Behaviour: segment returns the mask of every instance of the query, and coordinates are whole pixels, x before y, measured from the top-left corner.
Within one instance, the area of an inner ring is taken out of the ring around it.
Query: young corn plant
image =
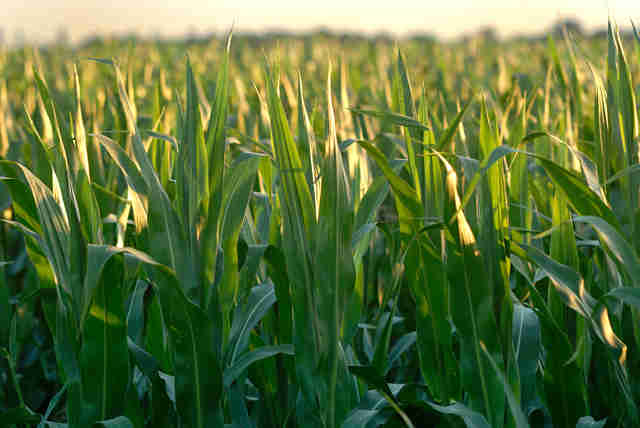
[[[246,352],[249,332],[275,302],[273,286],[265,283],[251,290],[241,290],[238,269],[238,241],[259,165],[264,155],[242,150],[226,167],[225,126],[228,108],[229,86],[228,46],[218,76],[214,102],[205,128],[194,75],[188,59],[187,67],[185,112],[178,111],[182,134],[174,166],[175,182],[175,200],[171,200],[143,145],[120,70],[114,65],[121,103],[125,111],[132,147],[123,148],[104,135],[99,137],[102,144],[122,171],[133,199],[133,216],[144,223],[136,237],[138,243],[162,268],[155,267],[148,273],[158,292],[162,326],[153,331],[158,335],[169,334],[169,341],[154,357],[159,360],[166,351],[172,366],[176,408],[180,423],[186,426],[212,426],[224,423],[227,398],[233,415],[243,412],[244,402],[234,384],[251,363],[277,354],[293,352],[289,343]],[[237,307],[240,294],[250,295],[247,306]],[[161,336],[147,339],[155,343],[163,343]],[[160,164],[167,162],[160,157]]]
[[[138,411],[130,373],[132,369],[128,355],[125,315],[126,284],[124,262],[120,254],[127,251],[135,255],[137,251],[105,245],[103,241],[100,210],[91,186],[78,89],[76,85],[76,115],[68,123],[58,120],[58,110],[38,72],[35,72],[38,91],[55,136],[52,145],[44,140],[35,128],[31,130],[36,136],[34,152],[38,153],[38,162],[33,171],[21,163],[2,160],[6,183],[11,192],[17,220],[9,222],[23,232],[30,257],[38,273],[45,317],[54,339],[56,360],[66,395],[66,409],[68,425],[72,427],[88,426],[99,421],[104,424],[118,423],[119,418],[132,418]]]
[[[307,180],[298,148],[293,138],[278,92],[278,70],[266,65],[266,100],[269,112],[272,146],[280,184],[277,195],[282,217],[282,243],[287,275],[291,282],[286,292],[291,293],[294,344],[296,349],[295,362],[296,377],[305,399],[309,420],[316,426],[337,427],[357,398],[355,384],[346,370],[343,336],[352,327],[344,325],[344,314],[347,303],[353,296],[355,283],[354,259],[351,251],[355,211],[350,196],[349,183],[337,139],[331,96],[330,73],[327,84],[327,119],[329,128],[324,155],[321,159],[319,174],[322,180],[319,186]],[[303,123],[307,122],[303,96],[299,93]],[[313,144],[313,135],[305,128],[306,142]],[[313,154],[316,147],[310,146],[308,152]],[[304,412],[298,416],[302,421],[305,417]],[[316,167],[312,158],[310,164]]]

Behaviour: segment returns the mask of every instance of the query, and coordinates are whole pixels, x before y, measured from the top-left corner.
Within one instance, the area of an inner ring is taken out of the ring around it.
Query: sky
[[[322,27],[338,31],[343,30],[368,33],[383,31],[399,36],[414,32],[427,32],[443,38],[451,38],[492,25],[501,36],[537,33],[549,28],[558,18],[578,18],[587,29],[605,26],[609,14],[621,25],[627,25],[631,19],[640,24],[640,0],[450,0],[322,0],[306,7],[304,0],[12,0],[0,0],[0,29],[5,41],[12,42],[21,39],[33,42],[53,41],[63,30],[74,43],[96,34],[100,35],[134,33],[141,35],[179,36],[185,34],[203,34],[211,32],[224,32],[233,26],[238,30],[261,31],[275,29],[301,31]]]

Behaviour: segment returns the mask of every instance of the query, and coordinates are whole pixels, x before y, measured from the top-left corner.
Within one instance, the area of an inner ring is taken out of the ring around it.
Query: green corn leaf
[[[640,309],[640,289],[636,288],[626,287],[619,287],[610,291],[606,296],[611,296],[616,298],[622,301],[627,304],[634,306],[638,309]]]
[[[240,284],[240,275],[238,271],[238,257],[237,250],[240,233],[245,217],[245,212],[255,183],[256,175],[262,156],[248,153],[244,159],[238,158],[225,178],[225,189],[222,201],[221,235],[224,254],[224,264],[222,281],[218,289],[220,303],[225,314],[229,313],[238,296]]]
[[[125,408],[126,394],[129,385],[130,373],[124,300],[123,278],[124,274],[122,261],[115,258],[101,268],[91,297],[89,310],[82,324],[83,339],[79,354],[79,360],[83,383],[82,387],[83,401],[95,407],[97,419],[102,420],[122,414]]]
[[[28,169],[21,164],[8,161],[0,161],[2,165],[11,165],[16,167],[24,176],[31,191],[42,229],[41,240],[43,246],[42,250],[51,264],[59,284],[68,293],[78,297],[80,291],[73,283],[74,289],[71,288],[70,273],[71,232],[67,215],[63,205],[56,199],[52,191],[37,177]]]
[[[256,426],[249,416],[247,407],[245,403],[245,399],[242,386],[240,385],[235,385],[230,389],[229,398],[231,411],[231,418],[233,422],[232,426],[235,428],[245,427],[249,428],[253,428]]]
[[[33,424],[41,422],[41,415],[35,414],[26,407],[17,407],[15,408],[11,408],[4,411],[0,414],[2,421],[0,426],[9,428],[14,426],[17,424]]]
[[[387,365],[385,369],[385,375],[393,367],[397,360],[401,358],[403,354],[407,352],[415,343],[417,339],[417,332],[410,332],[400,337],[390,350],[388,358]]]
[[[382,419],[380,410],[354,409],[345,419],[342,424],[340,428],[366,428],[371,423],[383,423],[387,418]]]
[[[586,223],[592,226],[596,231],[601,241],[619,263],[622,268],[626,270],[635,287],[640,286],[640,258],[637,252],[619,232],[615,228],[600,217],[588,216],[575,216],[573,221],[579,223]]]
[[[518,365],[518,369],[520,377],[522,410],[527,416],[542,406],[537,390],[537,379],[538,365],[542,356],[541,335],[541,327],[539,319],[535,312],[531,309],[522,305],[514,304],[513,329],[513,338],[515,357]]]
[[[392,329],[395,310],[396,305],[394,303],[392,312],[387,312],[380,318],[380,322],[377,329],[377,334],[373,359],[372,364],[376,371],[383,374],[385,373],[385,369],[389,363],[388,360]]]
[[[186,110],[182,127],[183,134],[181,147],[174,167],[175,171],[177,191],[176,198],[177,211],[180,218],[186,240],[185,244],[190,258],[197,257],[198,238],[197,233],[200,211],[200,205],[209,199],[209,177],[207,151],[195,80],[189,59],[187,57],[186,74]]]
[[[151,422],[156,426],[168,427],[175,423],[170,416],[175,403],[175,395],[172,402],[167,391],[167,386],[161,376],[160,367],[160,363],[150,354],[136,344],[131,338],[127,338],[127,344],[132,357],[139,369],[151,380],[152,388],[151,394],[153,399],[152,401]]]
[[[111,246],[89,244],[87,251],[87,274],[84,280],[82,302],[82,310],[80,320],[81,328],[88,313],[93,300],[94,294],[102,279],[103,271],[113,256],[118,254],[127,253],[145,262],[150,263],[150,258],[142,253],[132,248],[123,248]],[[124,319],[119,321],[124,324]]]
[[[579,214],[585,216],[595,216],[600,217],[615,228],[619,230],[620,228],[618,220],[609,207],[574,173],[564,168],[549,160],[538,158],[538,159],[553,182],[562,193],[564,197],[572,208]]]
[[[273,286],[266,284],[254,287],[251,291],[246,305],[237,308],[231,329],[230,338],[226,359],[229,365],[233,365],[238,357],[244,352],[249,343],[249,335],[252,329],[259,323],[269,310],[276,302],[276,291]]]
[[[383,172],[389,183],[396,199],[396,206],[401,224],[401,230],[407,233],[411,232],[411,225],[421,219],[422,215],[422,208],[420,203],[415,196],[415,192],[410,185],[394,172],[384,155],[379,149],[370,143],[362,140],[360,144],[374,160]]]
[[[320,197],[319,176],[317,162],[318,155],[315,137],[306,108],[303,92],[302,76],[298,73],[298,103],[299,107],[298,112],[298,141],[303,149],[308,151],[307,181],[310,185],[311,196],[314,203],[314,213],[318,214]]]
[[[294,355],[294,350],[292,345],[278,345],[274,346],[263,346],[239,356],[232,365],[224,370],[224,383],[225,387],[229,387],[235,380],[239,378],[244,371],[253,363],[279,354]]]
[[[359,204],[354,222],[354,230],[359,231],[364,225],[374,221],[376,213],[386,198],[389,192],[389,182],[383,177],[378,177],[373,180]]]
[[[436,146],[436,151],[443,151],[452,141],[466,112],[471,104],[473,100],[473,95],[464,105],[458,113],[450,125],[440,137]]]
[[[46,423],[48,422],[47,420],[51,414],[55,409],[59,403],[65,393],[67,389],[66,383],[54,396],[48,403],[46,411],[42,417],[42,421],[38,424],[38,428],[44,428]]]
[[[205,280],[204,301],[205,307],[209,307],[213,294],[212,286],[215,280],[218,249],[222,243],[220,233],[222,210],[222,200],[224,188],[225,166],[225,145],[226,125],[229,100],[229,53],[231,38],[231,33],[227,39],[226,48],[221,66],[218,71],[216,83],[216,91],[205,137],[205,144],[208,155],[208,187],[206,197],[203,202],[206,218],[200,238],[203,258],[202,267]]]
[[[517,428],[528,428],[529,425],[527,420],[519,406],[518,401],[507,380],[500,371],[500,369],[495,361],[488,351],[484,343],[481,343],[481,347],[486,356],[491,364],[492,367],[500,379],[503,385],[509,406]]]
[[[601,420],[597,421],[591,416],[582,416],[578,421],[576,425],[576,428],[602,428],[604,427],[606,423],[608,418],[605,418]]]
[[[138,232],[142,231],[147,226],[148,218],[147,207],[148,187],[139,169],[131,158],[127,154],[118,143],[107,137],[102,135],[96,135],[97,138],[116,164],[121,170],[129,187],[128,198],[132,204],[134,221]]]
[[[423,131],[427,131],[430,129],[418,121],[408,116],[401,114],[391,112],[357,108],[349,108],[349,110],[355,113],[378,118],[384,121],[388,121],[393,124],[409,128],[414,128]]]
[[[407,271],[407,278],[416,302],[415,310],[417,334],[417,348],[420,361],[420,368],[432,395],[437,401],[446,402],[452,399],[458,399],[459,389],[459,371],[453,351],[452,328],[450,321],[449,302],[450,285],[447,280],[446,267],[439,253],[435,250],[436,246],[424,235],[421,235],[410,244],[405,262]]]
[[[16,216],[24,225],[35,233],[41,236],[42,232],[38,211],[36,207],[34,199],[29,186],[18,179],[19,175],[19,168],[12,165],[4,165],[5,172],[12,177],[0,177],[3,182],[8,188],[11,195],[13,209]]]
[[[393,393],[382,375],[373,366],[351,365],[348,370],[365,381],[371,386],[375,388],[387,401],[399,415],[404,423],[409,428],[414,428],[413,424],[406,413],[400,408],[399,404],[395,398]]]
[[[204,311],[190,301],[184,293],[174,273],[161,266],[154,266],[155,278],[158,284],[164,320],[170,335],[175,369],[175,402],[181,421],[188,426],[200,428],[221,424],[220,403],[222,392],[222,367],[216,356],[214,323]]]
[[[462,418],[467,428],[487,428],[490,426],[483,415],[470,409],[461,403],[455,403],[447,406],[443,406],[433,403],[429,403],[429,406],[440,413],[457,416]]]
[[[126,316],[127,332],[128,338],[133,338],[136,343],[141,343],[142,341],[144,330],[144,298],[148,288],[148,283],[145,281],[137,280],[134,289],[130,296]]]
[[[114,418],[106,420],[99,421],[94,424],[94,426],[109,428],[134,428],[133,424],[127,417],[119,416]]]

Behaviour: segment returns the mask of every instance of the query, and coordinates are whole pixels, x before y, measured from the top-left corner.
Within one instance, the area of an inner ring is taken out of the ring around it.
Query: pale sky
[[[240,30],[284,29],[298,31],[316,28],[321,26],[336,30],[346,30],[370,33],[383,30],[399,36],[416,31],[429,32],[445,39],[491,25],[502,35],[534,33],[548,28],[557,18],[576,17],[589,29],[606,25],[608,15],[613,16],[621,26],[627,26],[630,18],[640,24],[640,0],[474,0],[383,0],[322,0],[306,7],[304,0],[36,0],[0,0],[0,28],[6,41],[13,42],[20,31],[28,41],[44,41],[53,39],[63,27],[75,42],[94,34],[102,34],[134,32],[143,35],[159,34],[169,36],[181,35],[190,31],[200,34],[212,31],[224,32],[233,25]]]

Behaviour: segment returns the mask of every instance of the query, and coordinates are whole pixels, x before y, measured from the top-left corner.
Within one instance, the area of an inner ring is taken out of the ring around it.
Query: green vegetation
[[[638,427],[640,423],[640,150],[637,96],[640,79],[640,37],[623,39],[612,24],[606,38],[496,41],[485,35],[454,44],[416,38],[394,45],[384,40],[330,36],[268,38],[240,37],[196,43],[95,41],[79,48],[14,49],[0,52],[0,206],[2,210],[0,296],[0,426],[17,427],[370,427]]]

